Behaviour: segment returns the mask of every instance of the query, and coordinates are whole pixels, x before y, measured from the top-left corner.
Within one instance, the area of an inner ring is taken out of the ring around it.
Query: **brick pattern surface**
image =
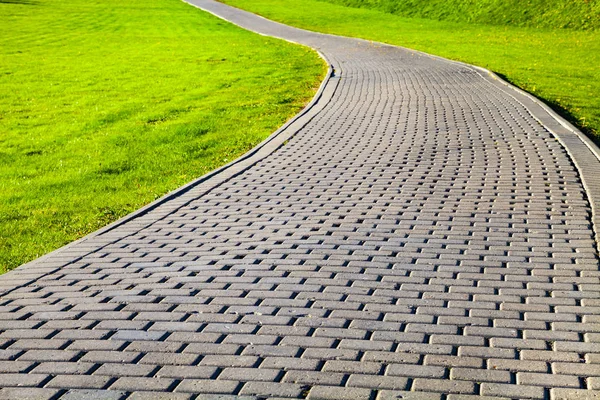
[[[600,272],[591,223],[591,209],[575,166],[562,146],[516,99],[496,88],[468,67],[399,48],[295,30],[204,0],[195,3],[252,30],[300,42],[320,50],[335,67],[333,98],[303,129],[271,155],[207,193],[196,187],[185,196],[104,234],[0,277],[0,398],[77,399],[301,398],[324,399],[550,399],[597,398],[600,390]]]

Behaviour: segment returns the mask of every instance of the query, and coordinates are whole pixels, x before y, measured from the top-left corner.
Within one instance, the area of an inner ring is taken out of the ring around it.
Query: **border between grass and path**
[[[565,150],[576,169],[581,180],[591,211],[590,221],[597,252],[600,254],[600,149],[597,144],[542,100],[521,88],[505,80],[497,74],[483,67],[431,54],[418,50],[406,48],[405,49],[430,57],[472,69],[484,80],[511,97],[525,108],[525,110],[547,130],[552,134]],[[374,41],[386,46],[403,47]]]
[[[579,174],[592,211],[591,220],[591,226],[596,244],[596,250],[600,252],[600,149],[590,138],[561,116],[549,106],[533,95],[506,81],[493,72],[481,67],[474,66],[488,74],[485,79],[496,85],[500,84],[516,92],[512,97],[523,105],[561,144],[570,157]],[[546,112],[547,116],[542,116],[535,112],[535,108],[542,112]]]
[[[276,38],[298,45],[309,48],[317,53],[325,62],[327,66],[327,71],[315,94],[309,103],[298,113],[292,117],[264,140],[247,152],[231,162],[212,171],[174,190],[145,206],[101,228],[38,258],[17,267],[1,275],[3,284],[12,283],[11,287],[0,288],[0,296],[5,295],[17,289],[28,285],[40,278],[56,271],[62,267],[112,243],[119,239],[108,240],[101,246],[97,246],[92,250],[76,251],[69,256],[61,259],[60,254],[75,248],[83,243],[107,234],[127,223],[146,215],[174,199],[181,198],[202,184],[208,185],[198,193],[194,193],[193,198],[182,203],[178,202],[174,207],[169,209],[166,215],[210,191],[259,162],[277,150],[306,126],[330,101],[337,88],[339,80],[334,71],[334,67],[326,56],[320,52],[307,46],[284,39]],[[164,218],[165,216],[157,218],[148,224],[137,226],[134,232],[123,234],[120,238],[129,236]],[[209,11],[201,9],[234,25],[239,26]],[[269,36],[260,33],[256,33],[265,36]]]
[[[478,75],[487,82],[511,97],[525,108],[525,110],[547,130],[552,134],[565,150],[576,169],[583,186],[591,211],[590,221],[597,252],[600,253],[600,148],[587,136],[540,99],[528,92],[512,84],[486,68],[416,50],[405,48],[405,49],[427,56],[475,70]],[[381,43],[383,45],[404,48],[405,47]]]

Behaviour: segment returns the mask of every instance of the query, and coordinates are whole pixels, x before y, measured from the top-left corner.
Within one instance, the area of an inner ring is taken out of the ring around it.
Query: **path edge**
[[[566,151],[577,170],[589,202],[591,210],[591,227],[596,246],[596,251],[600,253],[600,149],[590,138],[561,116],[542,100],[505,80],[493,72],[485,68],[468,64],[461,63],[472,67],[484,73],[483,78],[509,95],[524,106],[533,117],[555,137]],[[506,88],[512,91],[514,93],[507,93]]]

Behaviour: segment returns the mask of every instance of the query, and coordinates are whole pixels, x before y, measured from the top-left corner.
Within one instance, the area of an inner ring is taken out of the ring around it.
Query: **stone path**
[[[474,68],[390,46],[306,32],[276,24],[208,0],[192,2],[252,30],[292,40],[319,49],[335,67],[314,107],[251,157],[104,231],[0,277],[0,398],[127,399],[231,398],[432,399],[583,399],[600,397],[600,278],[590,202],[573,159],[547,127],[557,122],[535,103]],[[600,164],[578,135],[565,131],[558,136],[591,172]],[[594,205],[594,174],[586,183]]]

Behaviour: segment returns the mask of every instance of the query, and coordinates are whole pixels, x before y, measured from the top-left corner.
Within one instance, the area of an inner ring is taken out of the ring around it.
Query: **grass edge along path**
[[[406,47],[454,60],[483,67],[494,72],[507,81],[539,98],[600,145],[600,67],[600,31],[586,31],[566,29],[544,29],[508,26],[482,25],[403,17],[376,10],[347,7],[316,0],[286,0],[285,6],[276,0],[219,0],[225,3],[282,23],[313,31],[359,38]]]
[[[100,228],[206,173],[235,159],[262,141],[311,100],[326,72],[325,62],[312,49],[248,32],[178,0],[129,1],[107,0],[16,1],[0,4],[0,115],[0,273],[32,260]]]

